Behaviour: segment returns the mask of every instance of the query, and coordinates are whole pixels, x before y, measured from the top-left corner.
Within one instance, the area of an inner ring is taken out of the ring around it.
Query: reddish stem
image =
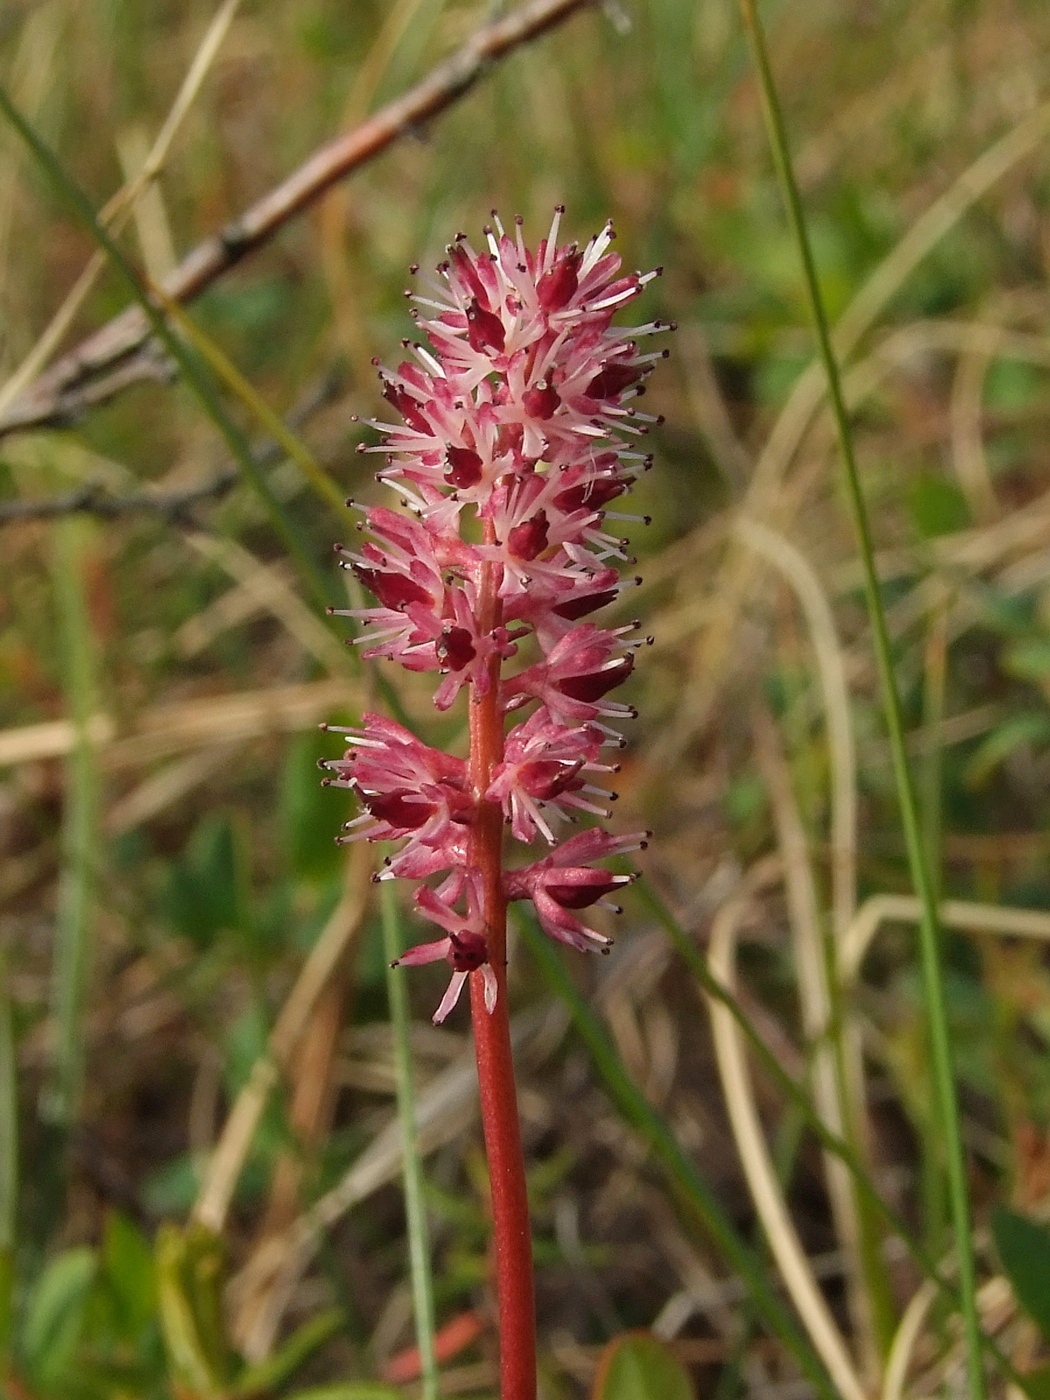
[[[485,1009],[483,980],[477,972],[469,978],[482,1119],[491,1190],[499,1316],[501,1400],[536,1400],[536,1352],[535,1307],[531,1234],[510,1035],[506,974],[506,905],[502,883],[503,818],[498,804],[480,800],[488,787],[493,767],[503,756],[504,731],[499,699],[499,658],[490,667],[488,692],[480,697],[471,690],[469,780],[479,799],[479,815],[472,836],[473,865],[481,873],[489,959],[497,981],[497,998],[492,1014]],[[483,636],[500,624],[501,611],[495,567],[485,564],[479,601],[479,619]]]

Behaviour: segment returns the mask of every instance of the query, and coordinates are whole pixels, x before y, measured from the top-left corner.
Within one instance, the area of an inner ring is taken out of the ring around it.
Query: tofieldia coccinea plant
[[[564,827],[581,816],[608,818],[610,753],[624,744],[615,726],[635,712],[607,696],[633,671],[638,625],[604,627],[592,619],[627,587],[616,566],[631,562],[610,523],[628,518],[607,509],[652,461],[638,446],[654,419],[636,409],[645,376],[666,351],[642,348],[648,335],[671,327],[657,321],[625,331],[611,322],[658,272],[622,274],[610,224],[585,246],[558,243],[561,207],[534,254],[495,217],[482,253],[458,235],[429,295],[416,295],[414,315],[430,346],[405,342],[415,359],[381,375],[384,396],[403,422],[374,422],[384,442],[358,450],[387,454],[377,479],[394,487],[404,509],[365,508],[360,547],[337,546],[341,561],[376,598],[376,607],[335,611],[358,621],[365,657],[394,658],[410,670],[437,673],[436,707],[447,710],[464,687],[469,693],[469,756],[465,759],[433,749],[393,720],[370,714],[346,734],[346,756],[326,762],[329,784],[351,788],[363,808],[339,840],[401,841],[377,878],[418,880],[414,906],[442,935],[401,955],[402,965],[447,960],[453,975],[434,1018],[443,1021],[469,983],[478,1058],[481,1105],[492,1182],[504,1400],[535,1393],[531,1258],[506,1002],[506,908],[509,901],[531,900],[547,934],[578,949],[607,951],[610,939],[580,916],[635,878],[607,870],[599,862],[644,846],[646,833],[616,836],[595,825],[563,838]],[[504,828],[535,857],[504,865]]]

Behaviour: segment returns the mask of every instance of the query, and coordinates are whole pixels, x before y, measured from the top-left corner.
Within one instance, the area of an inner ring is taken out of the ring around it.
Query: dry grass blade
[[[242,587],[247,597],[276,617],[302,647],[333,675],[345,674],[348,664],[346,650],[288,582],[280,566],[269,567],[261,563],[243,546],[229,538],[223,539],[195,531],[186,536],[187,542],[204,557],[217,564]]]
[[[779,1186],[760,1123],[742,1037],[730,1010],[722,1003],[709,998],[708,1005],[723,1092],[741,1163],[758,1213],[785,1286],[822,1361],[845,1400],[864,1400],[867,1392],[840,1331],[821,1292]],[[716,916],[712,928],[708,958],[711,973],[731,994],[736,992],[735,956],[740,923],[748,911],[749,899],[746,893],[727,902]]]
[[[207,29],[165,121],[135,174],[102,209],[99,219],[118,233],[149,190],[162,170],[177,132],[190,109],[220,48],[241,0],[224,0]],[[17,370],[0,388],[0,418],[40,373],[74,323],[76,317],[106,265],[106,254],[100,249],[95,251],[45,330]]]
[[[164,757],[212,745],[254,740],[268,735],[294,733],[311,728],[334,711],[355,703],[356,689],[354,682],[344,679],[267,688],[249,692],[181,702],[142,710],[122,732],[113,718],[102,713],[91,717],[84,728],[87,741],[102,750],[104,764],[110,771],[140,765]],[[78,737],[72,722],[62,720],[0,731],[0,768],[63,756],[73,751]]]
[[[745,516],[738,520],[736,528],[741,538],[776,567],[794,591],[804,612],[807,628],[817,661],[826,721],[832,780],[830,799],[831,812],[832,914],[836,936],[842,936],[853,918],[856,900],[857,761],[845,660],[829,599],[814,569],[798,548],[780,534]]]
[[[324,194],[332,185],[458,100],[493,63],[595,0],[532,0],[474,34],[454,56],[438,66],[427,79],[349,133],[326,144],[276,188],[270,191],[213,237],[191,250],[161,289],[168,298],[182,302],[192,299]],[[90,390],[95,403],[107,395],[107,378],[114,369],[121,377],[117,389],[128,383],[129,357],[148,340],[149,324],[137,306],[121,314],[29,385],[0,417],[0,435],[68,419]]]
[[[930,1311],[938,1295],[935,1285],[926,1280],[919,1288],[908,1303],[896,1332],[888,1359],[881,1393],[884,1400],[900,1400],[905,1393],[905,1387],[914,1351],[920,1340]]]
[[[938,909],[944,927],[964,932],[1022,938],[1050,942],[1050,912],[956,900],[943,900]],[[914,896],[881,894],[868,899],[860,908],[841,945],[841,970],[844,984],[848,985],[858,977],[863,960],[882,925],[889,922],[916,923],[920,915],[918,902]]]
[[[830,1038],[836,1018],[829,981],[829,963],[832,975],[838,975],[834,944],[826,947],[807,837],[792,787],[790,773],[772,717],[759,709],[755,724],[755,756],[770,799],[784,871],[803,1032],[811,1049],[811,1070],[814,1104],[822,1122],[840,1140],[864,1117],[862,1066],[858,1056],[841,1075],[836,1060],[836,1048]],[[824,1170],[837,1237],[846,1257],[850,1308],[856,1341],[866,1375],[878,1374],[879,1360],[870,1290],[862,1267],[860,1210],[851,1174],[840,1156],[824,1151]],[[856,1038],[850,1036],[839,1049],[858,1048]],[[843,1099],[847,1086],[858,1096],[848,1104]]]

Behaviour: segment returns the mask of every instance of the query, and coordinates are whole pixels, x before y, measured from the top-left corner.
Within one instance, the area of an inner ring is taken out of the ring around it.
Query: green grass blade
[[[4,1370],[10,1347],[10,1326],[13,1289],[13,1263],[17,1236],[18,1146],[17,1081],[8,966],[4,953],[0,947],[0,1373]]]
[[[682,1199],[727,1262],[748,1289],[753,1306],[785,1344],[817,1394],[825,1400],[834,1400],[835,1390],[821,1362],[791,1312],[771,1286],[764,1261],[744,1241],[699,1171],[678,1143],[667,1124],[628,1075],[599,1019],[570,979],[555,948],[528,914],[515,905],[513,911],[528,947],[550,985],[569,1010],[578,1033],[615,1104],[626,1120],[641,1134],[670,1177]]]
[[[56,1026],[55,1076],[44,1098],[46,1116],[66,1126],[76,1117],[84,1075],[84,1005],[91,958],[92,929],[101,846],[100,817],[100,786],[96,754],[88,733],[89,722],[99,707],[97,666],[83,578],[85,548],[93,525],[84,519],[66,518],[56,522],[54,574],[62,674],[65,681],[68,712],[76,730],[76,742],[68,762],[61,844],[61,869],[52,971],[52,1011]]]
[[[178,301],[166,295],[161,287],[154,287],[151,292],[161,304],[166,314],[222,383],[257,419],[267,433],[299,468],[305,480],[321,501],[337,509],[345,508],[345,495],[327,474],[307,447],[265,400],[214,340],[201,329]]]
[[[215,424],[251,486],[259,496],[273,524],[297,564],[320,607],[328,601],[328,587],[321,571],[299,538],[298,531],[254,459],[247,438],[226,411],[199,357],[173,332],[131,263],[97,218],[90,201],[66,171],[54,153],[19,112],[4,88],[0,85],[0,111],[28,147],[54,193],[105,252],[118,276],[146,315],[155,334],[177,364],[187,384]]]
[[[380,898],[388,997],[394,1042],[398,1108],[403,1142],[403,1173],[413,1301],[417,1344],[420,1358],[423,1400],[438,1400],[438,1372],[434,1341],[435,1317],[429,1237],[425,1205],[422,1165],[417,1143],[411,1052],[409,1033],[410,1025],[407,986],[403,973],[390,965],[404,951],[396,892],[391,880],[380,883]]]
[[[944,1149],[953,1227],[958,1255],[959,1289],[966,1344],[969,1389],[972,1400],[980,1400],[987,1393],[981,1353],[981,1330],[976,1294],[976,1275],[971,1214],[955,1084],[940,948],[941,939],[932,881],[923,845],[917,799],[905,749],[903,716],[876,572],[870,524],[856,461],[842,387],[785,128],[755,0],[739,0],[758,75],[771,148],[787,212],[800,257],[839,442],[844,480],[860,554],[896,785],[912,880],[923,911],[920,927],[920,948],[934,1083]]]

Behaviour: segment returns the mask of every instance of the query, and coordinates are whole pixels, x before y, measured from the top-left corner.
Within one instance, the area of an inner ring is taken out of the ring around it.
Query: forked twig
[[[437,65],[423,81],[358,126],[320,147],[298,169],[232,221],[191,250],[173,271],[161,289],[170,299],[183,302],[191,301],[249,253],[260,247],[291,219],[316,202],[335,183],[453,104],[481,78],[491,64],[563,21],[595,0],[531,0],[500,20],[479,29],[454,55]],[[148,352],[149,324],[140,307],[130,307],[95,332],[25,389],[0,418],[0,437],[15,431],[69,422],[89,404],[101,403],[134,380],[141,359],[142,377],[157,371]]]

